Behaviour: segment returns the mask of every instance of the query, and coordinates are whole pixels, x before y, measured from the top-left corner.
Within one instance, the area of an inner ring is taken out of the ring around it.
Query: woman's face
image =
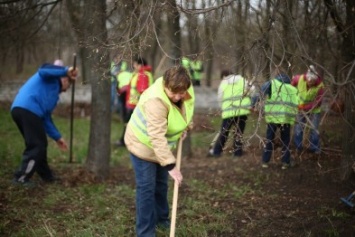
[[[184,98],[187,92],[186,91],[180,92],[173,92],[168,89],[169,88],[165,88],[165,92],[170,100],[174,103],[178,102],[179,101],[183,98]]]

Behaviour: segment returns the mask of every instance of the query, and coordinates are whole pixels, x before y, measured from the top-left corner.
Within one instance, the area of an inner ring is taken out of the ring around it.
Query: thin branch
[[[232,3],[236,1],[237,0],[232,0],[220,5],[213,7],[212,7],[205,9],[187,9],[183,7],[182,6],[177,4],[176,7],[177,5],[178,10],[187,14],[202,14],[216,10],[223,7],[231,5]]]

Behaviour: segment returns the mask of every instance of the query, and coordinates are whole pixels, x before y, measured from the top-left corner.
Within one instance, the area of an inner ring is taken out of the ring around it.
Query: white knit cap
[[[59,66],[64,66],[63,61],[59,59],[57,59],[54,61],[54,65]]]
[[[318,77],[315,67],[312,65],[311,64],[306,74],[306,77],[308,81],[318,80],[317,79]]]

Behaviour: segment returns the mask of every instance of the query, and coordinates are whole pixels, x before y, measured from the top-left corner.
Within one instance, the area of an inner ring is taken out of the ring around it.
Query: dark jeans
[[[47,138],[42,119],[33,113],[27,110],[20,108],[15,107],[11,112],[12,117],[17,126],[21,133],[24,139],[25,145],[25,149],[22,156],[22,162],[20,168],[15,172],[14,177],[17,181],[22,182],[27,182],[33,175],[35,170],[43,180],[47,181],[51,181],[53,177],[52,171],[51,171],[47,162],[47,147],[48,145]]]
[[[303,135],[304,129],[307,125],[310,129],[309,138],[310,145],[309,149],[313,152],[318,152],[321,150],[320,147],[319,125],[321,118],[321,114],[319,113],[315,113],[317,114],[298,114],[297,117],[297,121],[294,127],[294,142],[297,150],[300,151],[303,149]]]
[[[280,131],[280,135],[282,144],[282,162],[288,164],[290,163],[290,152],[289,148],[290,140],[290,135],[291,125],[289,124],[279,124],[269,123],[268,125],[267,123],[266,139],[267,139],[264,150],[263,149],[262,161],[266,163],[269,162],[273,151],[273,140],[274,140],[277,129],[281,130]]]
[[[129,154],[134,168],[136,185],[136,231],[137,237],[154,237],[156,226],[161,223],[165,225],[169,220],[168,187],[168,173],[167,169],[159,165],[159,164],[143,160],[131,153]]]
[[[234,155],[237,156],[241,156],[242,154],[242,138],[246,123],[247,117],[246,115],[242,115],[244,116],[239,116],[223,119],[221,127],[220,133],[215,143],[213,150],[213,154],[216,155],[220,155],[223,151],[223,149],[228,138],[229,133],[232,126],[235,125],[234,138],[233,149],[234,147]]]

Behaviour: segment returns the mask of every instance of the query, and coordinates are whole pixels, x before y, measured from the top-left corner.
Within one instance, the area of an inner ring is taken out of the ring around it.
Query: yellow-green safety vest
[[[147,126],[146,115],[143,108],[144,103],[150,99],[155,98],[159,98],[165,102],[169,106],[166,137],[170,148],[174,148],[178,140],[186,129],[190,123],[192,119],[194,110],[194,103],[195,99],[193,87],[191,85],[187,92],[188,92],[191,97],[191,99],[184,101],[182,105],[186,111],[185,116],[182,115],[179,108],[170,101],[164,90],[163,79],[162,77],[155,81],[155,83],[144,92],[141,97],[136,108],[135,108],[130,120],[129,123],[134,133],[140,142],[151,148],[152,146],[147,130]]]
[[[190,59],[186,57],[182,57],[181,62],[182,68],[183,66],[186,70],[190,71],[190,65],[191,67],[190,63]]]
[[[140,97],[140,93],[137,90],[137,85],[139,73],[138,74],[137,72],[133,74],[130,84],[130,94],[128,103],[134,105],[136,105],[138,102]],[[153,74],[148,71],[144,71],[143,73],[148,76],[149,80],[149,86],[151,86],[153,84],[154,80],[152,75]]]
[[[128,71],[122,71],[117,75],[118,89],[122,89],[121,88],[128,85],[132,77],[132,73]]]
[[[115,70],[115,75],[118,71],[118,73],[120,72],[127,71],[128,66],[127,63],[128,62],[122,61],[117,65],[116,66],[115,62],[112,61],[111,64],[110,69],[112,74],[113,69],[115,69],[114,72]],[[112,77],[111,80],[113,82],[115,77]],[[116,79],[117,80],[118,75],[116,75]],[[118,68],[119,64],[120,66],[118,70]]]
[[[202,65],[202,61],[198,60],[194,61],[193,60],[190,64],[191,66],[191,70],[192,68],[193,72],[192,78],[199,81],[202,79],[202,72],[201,74],[203,63]]]
[[[266,100],[265,107],[265,120],[267,123],[284,124],[294,124],[295,120],[298,110],[298,92],[296,88],[289,84],[283,83],[275,79],[271,80],[271,96]]]
[[[223,91],[222,104],[222,117],[223,119],[238,116],[250,114],[251,102],[251,100],[249,96],[245,95],[244,94],[246,84],[244,78],[240,76],[241,77],[236,83],[230,84],[222,84],[221,90]]]
[[[324,87],[323,81],[318,85],[314,87],[312,87],[307,90],[307,83],[304,77],[304,75],[301,75],[299,79],[297,87],[298,91],[299,99],[298,104],[306,104],[311,102],[315,100],[319,90]],[[321,112],[321,108],[319,107],[312,110],[311,113],[319,113]]]

